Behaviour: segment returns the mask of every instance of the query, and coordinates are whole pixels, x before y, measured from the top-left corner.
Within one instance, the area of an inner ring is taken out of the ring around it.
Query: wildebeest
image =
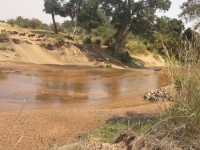
[[[10,31],[10,34],[15,36],[15,35],[19,33],[16,31]]]
[[[64,37],[67,38],[69,40],[74,41],[74,38],[72,36],[68,35]]]
[[[23,37],[27,34],[25,33],[19,33],[20,38],[22,35]]]
[[[34,37],[35,37],[35,34],[29,34],[28,36],[29,38]]]
[[[4,30],[3,28],[1,31],[2,34],[2,32],[6,32],[5,28]]]
[[[38,38],[41,38],[46,36],[44,34],[40,34],[39,36],[38,34]]]
[[[155,69],[155,73],[161,71],[161,68],[155,68],[154,71]]]
[[[16,44],[20,44],[20,40],[18,39],[12,39],[12,41]]]

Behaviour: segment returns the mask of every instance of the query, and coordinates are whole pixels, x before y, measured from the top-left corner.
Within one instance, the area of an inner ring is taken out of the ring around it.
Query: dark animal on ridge
[[[30,38],[35,36],[35,34],[29,34],[28,37]]]
[[[25,33],[21,33],[19,34],[20,38],[22,35],[23,37],[27,34]]]
[[[67,38],[69,40],[74,41],[74,38],[68,35],[64,38]]]
[[[154,71],[155,69],[155,73],[161,71],[161,68],[155,68]]]
[[[6,32],[6,30],[4,29],[2,29],[1,32]]]
[[[16,44],[20,44],[20,40],[18,39],[12,39],[12,41]]]
[[[15,36],[15,35],[19,33],[16,31],[10,31],[10,34]]]
[[[38,38],[41,38],[46,36],[44,34],[40,34],[39,36],[38,34]]]

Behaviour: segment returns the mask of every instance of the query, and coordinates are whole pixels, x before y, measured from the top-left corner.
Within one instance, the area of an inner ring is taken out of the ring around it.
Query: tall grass
[[[156,137],[162,138],[161,142],[168,143],[167,146],[168,149],[173,149],[176,147],[183,149],[200,149],[200,63],[199,59],[200,57],[199,53],[200,47],[200,42],[197,38],[193,38],[196,40],[190,41],[183,41],[182,46],[179,50],[179,59],[178,64],[174,59],[170,57],[168,61],[170,66],[168,72],[170,78],[175,85],[175,90],[174,101],[171,107],[164,112],[161,116],[160,120],[154,127],[150,128],[148,132],[155,134]]]
[[[142,40],[135,38],[136,39],[128,40],[125,45],[125,49],[126,49],[131,53],[135,54],[139,54],[148,55],[148,52],[147,47]]]

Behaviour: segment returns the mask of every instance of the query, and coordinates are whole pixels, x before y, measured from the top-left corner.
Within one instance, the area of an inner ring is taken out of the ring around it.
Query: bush
[[[59,23],[56,22],[56,25],[58,32],[64,32],[65,28]],[[53,32],[54,30],[54,25],[52,24],[50,24],[50,28]]]
[[[55,50],[55,46],[53,44],[49,43],[48,42],[45,46],[46,49],[51,50]]]
[[[1,43],[6,42],[10,41],[9,40],[9,36],[8,33],[4,32],[2,33],[0,33],[0,41]]]
[[[13,19],[9,19],[8,21],[7,19],[7,23],[13,27],[14,27],[14,26],[16,23],[17,22]]]
[[[39,20],[34,18],[29,21],[29,25],[32,29],[41,28],[42,26],[42,22]]]
[[[65,42],[64,37],[60,36],[57,36],[56,39],[55,45],[59,48],[65,45]]]
[[[134,54],[142,54],[147,55],[148,53],[146,46],[143,42],[143,41],[136,39],[132,40],[128,40],[128,41],[125,45],[125,49]]]
[[[101,39],[96,39],[95,42],[95,44],[100,46],[101,44]]]
[[[127,52],[122,53],[119,55],[120,59],[123,63],[130,64],[131,64],[133,59],[130,55],[130,53],[126,51]]]
[[[83,42],[86,44],[92,44],[92,38],[90,37],[86,37]]]
[[[112,49],[114,45],[115,40],[111,37],[110,38],[106,38],[106,39],[104,43],[104,45],[108,46],[108,49]]]

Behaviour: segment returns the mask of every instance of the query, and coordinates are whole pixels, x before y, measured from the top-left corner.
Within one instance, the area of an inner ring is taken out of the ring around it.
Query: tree
[[[43,27],[42,26],[42,22],[39,20],[34,18],[30,20],[30,25],[29,26],[34,29],[39,28]]]
[[[196,30],[199,26],[200,28],[200,0],[187,0],[187,2],[184,2],[181,7],[182,8],[182,12],[180,16],[184,17],[186,20],[187,21],[195,21],[196,23],[196,28],[195,26]]]
[[[86,1],[84,0],[72,0],[64,1],[66,0],[61,0],[61,1],[63,4],[63,6],[60,12],[60,15],[63,17],[69,17],[71,18],[70,29],[72,32],[73,34],[76,30],[77,21],[76,18],[77,20],[77,15],[80,11],[82,4]],[[73,27],[74,25],[74,29],[73,31]]]
[[[187,40],[191,42],[192,42],[193,38],[193,36],[194,30],[193,32],[191,28],[187,28],[183,33],[182,36],[184,41],[185,39],[187,42]]]
[[[16,19],[16,24],[21,27],[25,28],[29,28],[30,26],[30,20],[26,18],[24,18],[20,16],[19,15]]]
[[[109,22],[105,14],[99,7],[100,5],[99,0],[90,0],[86,2],[88,3],[84,3],[81,8],[77,15],[77,20],[80,25],[81,26],[86,29],[90,34],[92,30],[92,29],[96,29],[101,26],[103,26],[109,23]]]
[[[64,28],[60,23],[56,22],[57,31],[59,32],[63,32],[64,30]],[[54,25],[52,24],[50,24],[49,27],[51,30],[54,30]]]
[[[49,25],[45,23],[42,23],[41,29],[48,30],[50,29]]]
[[[16,23],[17,22],[13,19],[9,19],[8,21],[7,19],[7,23],[13,27]]]
[[[111,22],[118,30],[116,37],[115,43],[113,49],[115,53],[119,53],[123,52],[123,46],[126,39],[129,33],[134,27],[135,24],[139,24],[143,21],[153,20],[155,17],[155,13],[157,10],[161,10],[165,11],[169,9],[171,4],[172,3],[168,0],[141,0],[137,1],[133,0],[101,0],[102,2],[102,8],[105,12],[110,19],[111,17]]]
[[[16,19],[16,23],[17,25],[22,27],[24,22],[24,18],[22,16],[18,16]]]
[[[181,35],[184,29],[184,26],[182,21],[177,19],[171,19],[167,17],[164,16],[164,17],[157,18],[154,26],[156,31],[153,35],[153,40],[150,42],[154,43],[154,44],[161,54],[163,54],[163,52],[167,52],[170,56],[174,56],[175,58],[179,59],[179,49],[180,51],[182,41],[181,40]],[[166,47],[168,51],[162,51],[164,50],[163,47]]]
[[[55,19],[55,15],[58,15],[59,14],[61,10],[61,6],[58,0],[44,0],[44,5],[45,9],[44,10],[47,14],[51,14],[52,16],[53,23],[54,27],[54,31],[57,35],[58,32]]]

